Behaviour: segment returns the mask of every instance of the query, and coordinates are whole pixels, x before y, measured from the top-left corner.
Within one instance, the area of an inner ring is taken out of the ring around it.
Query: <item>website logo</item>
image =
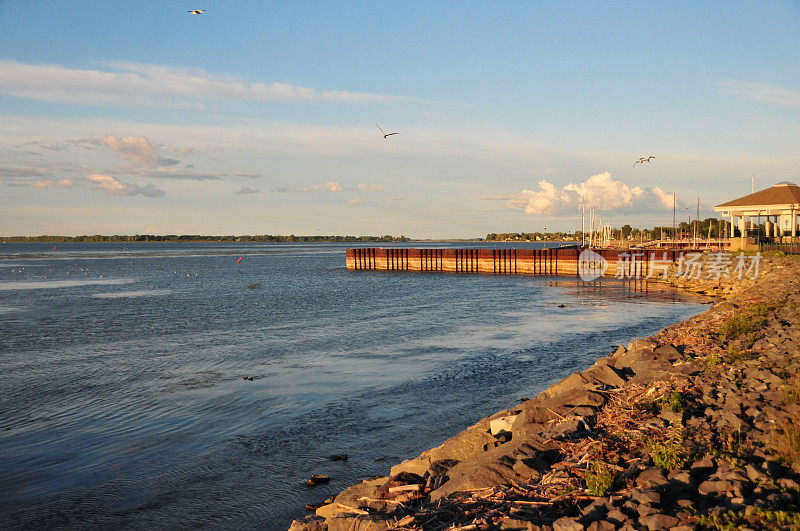
[[[601,255],[591,250],[587,249],[580,253],[578,261],[578,274],[583,281],[593,281],[603,276],[608,268],[608,261]]]

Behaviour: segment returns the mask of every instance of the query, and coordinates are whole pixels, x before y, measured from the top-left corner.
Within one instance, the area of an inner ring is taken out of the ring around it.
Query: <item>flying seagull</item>
[[[635,168],[635,164],[639,163],[643,163],[647,162],[648,164],[652,159],[656,158],[652,155],[648,156],[650,157],[641,157],[636,161],[635,161],[633,165]]]
[[[385,133],[381,127],[376,123],[376,125],[381,132],[383,136],[384,139],[387,139],[388,136],[399,134],[396,132]]]
[[[189,10],[188,12],[192,14],[193,15],[200,15],[206,12],[205,11],[204,9],[202,10]]]

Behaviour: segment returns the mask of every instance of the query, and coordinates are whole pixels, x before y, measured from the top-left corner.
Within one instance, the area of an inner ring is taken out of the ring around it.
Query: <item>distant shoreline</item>
[[[353,236],[321,235],[317,236],[307,235],[191,235],[91,235],[69,236],[51,235],[29,236],[0,236],[0,242],[7,243],[128,243],[149,242],[182,243],[208,242],[277,243],[299,243],[318,242],[322,243],[353,242],[402,242],[415,241],[403,236]],[[456,241],[473,241],[471,240],[452,240]]]
[[[494,243],[540,243],[544,242],[555,243],[572,241],[557,238],[534,241],[521,240],[517,241],[489,240],[482,238],[443,238],[439,239],[423,238],[410,238],[403,236],[369,236],[331,235],[321,236],[299,235],[254,235],[236,236],[228,235],[224,236],[202,235],[87,235],[75,236],[41,235],[39,236],[0,236],[0,243],[133,243],[146,242],[181,243],[213,243],[218,242],[241,243],[351,243],[366,242],[389,243],[408,243],[415,242],[428,243],[432,242],[451,243],[469,242]]]

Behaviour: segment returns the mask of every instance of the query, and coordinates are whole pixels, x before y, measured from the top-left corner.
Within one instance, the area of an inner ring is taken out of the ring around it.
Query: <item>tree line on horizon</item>
[[[490,233],[485,237],[486,241],[573,241],[583,239],[580,229],[573,232],[546,232]],[[707,218],[698,222],[694,219],[691,224],[687,221],[683,221],[677,224],[678,236],[692,236],[696,230],[698,238],[708,238],[710,229],[710,238],[717,238],[730,227],[730,221],[720,220],[716,218]],[[674,230],[672,226],[656,226],[651,229],[643,228],[634,228],[630,224],[626,224],[621,227],[611,227],[615,238],[637,240],[641,239],[645,240],[660,239],[662,234],[667,238],[672,238]],[[763,231],[764,224],[757,226]]]
[[[318,235],[229,235],[218,236],[206,235],[91,235],[71,236],[49,235],[0,237],[2,242],[23,243],[39,242],[46,243],[102,243],[125,242],[254,242],[267,243],[320,242],[404,242],[410,240],[404,236],[394,236],[390,235],[378,236],[368,236],[332,235],[328,236]]]

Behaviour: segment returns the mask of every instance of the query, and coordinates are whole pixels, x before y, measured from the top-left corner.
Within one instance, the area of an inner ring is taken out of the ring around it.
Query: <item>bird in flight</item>
[[[206,12],[205,11],[204,9],[202,10],[189,10],[188,12],[192,14],[193,15],[200,15]]]
[[[383,136],[384,139],[387,139],[388,136],[399,134],[396,132],[385,133],[381,127],[376,123],[376,125],[381,132]]]
[[[633,165],[635,168],[635,164],[639,163],[643,163],[647,162],[648,164],[652,159],[656,158],[652,155],[648,156],[650,157],[641,157],[636,161],[635,161]]]

